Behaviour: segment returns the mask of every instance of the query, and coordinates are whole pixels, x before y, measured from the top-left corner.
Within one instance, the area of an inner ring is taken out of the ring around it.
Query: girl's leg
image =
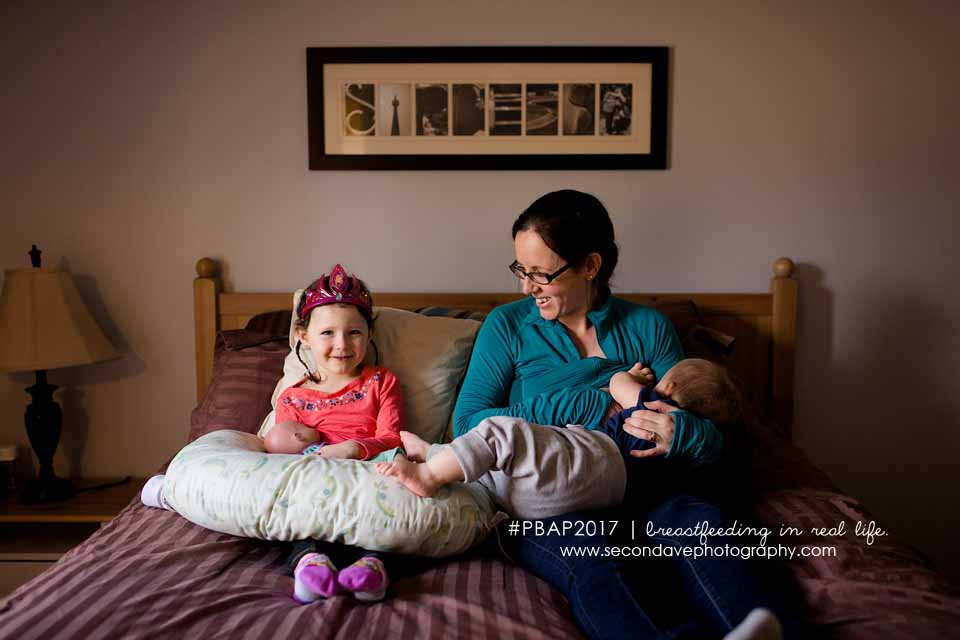
[[[387,570],[384,560],[386,559],[385,555],[378,552],[355,549],[360,556],[357,560],[339,572],[337,579],[340,587],[347,591],[352,593],[357,600],[367,602],[382,600],[385,595],[389,582]]]
[[[383,582],[382,587],[385,592],[391,575],[395,579],[417,575],[437,564],[444,563],[443,559],[424,558],[419,556],[372,551],[353,546],[308,539],[291,543],[286,563],[288,575],[296,576],[297,565],[308,556],[315,558],[319,555],[326,557],[333,566],[332,577],[337,586],[353,592],[376,593],[379,589],[378,585],[364,579],[370,577],[363,571],[350,571],[353,566],[366,558],[375,560],[374,564],[379,564],[383,569]],[[308,578],[316,570],[307,568],[306,573]],[[328,580],[327,576],[321,574],[316,580]],[[303,583],[304,571],[300,571],[299,575]],[[336,567],[344,568],[338,572]]]
[[[419,574],[434,565],[444,562],[444,560],[411,555],[367,550],[355,546],[339,545],[343,550],[343,566],[347,567],[340,571],[338,578],[341,587],[353,593],[355,598],[362,601],[380,601],[385,595],[391,575],[394,580]],[[352,564],[345,566],[352,560]]]
[[[292,541],[289,545],[289,549],[285,563],[287,575],[293,575],[297,565],[303,556],[309,553],[314,553],[318,552],[318,541],[311,539]]]
[[[308,539],[294,542],[287,560],[288,572],[294,576],[294,599],[301,603],[309,603],[319,599],[332,597],[340,591],[337,579],[337,569],[331,556],[337,545],[317,540]]]
[[[340,589],[337,579],[337,569],[328,556],[318,553],[308,553],[302,557],[294,571],[294,599],[301,603],[310,603],[319,599],[332,597],[338,594]]]
[[[141,500],[144,505],[151,507],[173,510],[166,501],[163,495],[163,491],[165,480],[165,475],[160,475],[156,475],[150,478],[143,487],[141,491]]]

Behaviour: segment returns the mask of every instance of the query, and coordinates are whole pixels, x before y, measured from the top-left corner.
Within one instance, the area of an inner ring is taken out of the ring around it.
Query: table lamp
[[[25,389],[34,398],[25,411],[26,430],[32,447],[39,461],[39,476],[27,484],[21,496],[23,502],[35,503],[64,500],[75,494],[74,486],[69,480],[57,477],[53,469],[53,459],[60,437],[62,425],[62,411],[52,394],[58,387],[47,383],[47,370],[88,364],[118,357],[118,353],[105,336],[90,314],[69,274],[59,269],[41,268],[40,252],[34,244],[30,254],[33,268],[6,270],[0,301],[0,371],[36,371],[36,384]]]

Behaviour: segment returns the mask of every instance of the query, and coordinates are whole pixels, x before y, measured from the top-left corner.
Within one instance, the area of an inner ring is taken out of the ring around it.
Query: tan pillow
[[[374,307],[374,339],[380,355],[379,364],[388,368],[397,376],[404,394],[407,428],[429,442],[439,442],[451,416],[458,386],[465,372],[480,321],[426,316],[411,312],[387,307]],[[305,370],[293,350],[296,344],[295,323],[291,318],[289,335],[290,351],[284,362],[284,374],[274,390],[271,404],[275,408],[280,392],[304,378]],[[315,366],[312,354],[306,346],[301,346],[300,355],[311,369]],[[259,434],[262,438],[274,424],[272,411],[262,423]],[[294,293],[293,308],[297,308],[302,289]],[[367,361],[372,363],[376,352],[371,346],[367,354]]]

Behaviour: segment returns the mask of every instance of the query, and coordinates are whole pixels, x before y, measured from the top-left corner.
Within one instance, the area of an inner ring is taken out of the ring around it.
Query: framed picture
[[[307,48],[309,164],[311,170],[502,169],[666,169],[668,47],[414,47],[410,48]]]

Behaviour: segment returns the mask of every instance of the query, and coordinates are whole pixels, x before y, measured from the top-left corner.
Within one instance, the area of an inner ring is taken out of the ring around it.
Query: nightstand
[[[66,551],[82,542],[101,526],[115,517],[140,491],[146,479],[132,478],[114,486],[98,487],[119,482],[118,479],[91,479],[76,481],[78,492],[71,500],[55,503],[23,505],[14,496],[0,501],[0,597],[6,595],[56,562]]]

